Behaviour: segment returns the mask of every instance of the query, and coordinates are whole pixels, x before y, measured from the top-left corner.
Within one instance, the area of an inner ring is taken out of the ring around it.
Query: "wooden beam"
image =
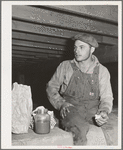
[[[51,58],[60,58],[64,56],[62,55],[60,55],[56,54],[58,55],[48,54],[48,57]]]
[[[25,62],[21,62],[13,61],[12,64],[12,68],[15,68],[13,69],[17,68],[17,70],[19,66],[25,66],[27,64]]]
[[[13,59],[12,58],[12,62],[25,62],[27,60],[21,59],[22,60]]]
[[[75,35],[80,33],[81,32],[87,32],[85,31],[78,31],[67,29],[63,29],[59,27],[54,27],[45,25],[30,23],[31,22],[26,22],[19,20],[14,20],[13,18],[12,23],[12,27],[13,31],[19,31],[24,32],[37,34],[42,35],[52,36],[51,39],[52,37],[66,39],[64,40],[71,38]],[[93,34],[98,41],[99,41],[103,40],[101,38],[101,36],[88,32],[91,34]]]
[[[27,63],[31,64],[32,63],[41,63],[47,61],[42,59],[36,59],[38,60],[34,59],[32,60],[26,59],[25,61],[21,60],[12,60],[12,63],[13,65],[18,63],[21,64],[22,64],[26,65]]]
[[[76,31],[64,29],[53,27],[51,27],[43,25],[35,24],[27,22],[17,21],[18,20],[13,20],[12,22],[12,26],[13,32],[17,32],[16,33],[16,35],[13,34],[13,38],[17,38],[22,39],[20,38],[27,40],[29,40],[30,37],[30,40],[36,41],[36,40],[38,38],[39,40],[37,40],[38,42],[40,39],[40,38],[39,37],[43,35],[43,36],[47,36],[48,38],[48,40],[47,41],[45,37],[45,41],[43,39],[42,37],[42,42],[44,41],[45,42],[50,43],[50,42],[53,43],[51,42],[52,40],[54,45],[54,43],[61,45],[67,44],[67,40],[71,38],[77,34],[81,34],[79,33],[84,32],[86,31]],[[105,39],[106,36],[103,36],[95,34],[89,32],[89,34],[91,34],[96,38],[99,43],[103,43],[103,38]],[[108,39],[109,44],[113,44],[117,43],[117,38],[113,37],[110,37],[108,36],[109,41]],[[22,32],[26,34],[23,35],[19,33]],[[60,44],[60,40],[61,38],[61,42]],[[55,42],[56,37],[57,39]],[[18,32],[19,35],[17,35]],[[22,35],[21,36],[21,37],[18,36]],[[36,35],[37,37],[36,39]],[[30,36],[31,35],[33,36]],[[16,36],[18,37],[15,37]]]
[[[50,36],[44,35],[39,34],[41,35],[38,34],[28,33],[13,31],[12,33],[12,38],[15,39],[21,40],[32,41],[44,43],[48,43],[51,44],[49,43],[53,44],[66,45],[67,40],[59,37],[55,37],[48,35]]]
[[[25,61],[13,61],[13,65],[14,64],[26,65],[27,63],[32,64],[38,63],[35,61],[27,60]]]
[[[48,49],[50,50],[46,49],[42,49],[31,47],[22,46],[18,45],[12,45],[12,50],[20,51],[25,52],[31,52],[29,53],[33,52],[32,53],[34,52],[36,54],[37,52],[37,55],[42,53],[43,55],[43,53],[46,54],[44,53],[51,54],[62,54],[60,55],[64,54],[64,51],[59,51]]]
[[[113,46],[101,45],[100,47],[95,50],[94,55],[96,55],[101,61],[105,60],[103,61],[110,61],[112,60],[113,62],[113,60],[117,61],[118,55],[118,48],[117,46]],[[26,50],[25,47],[16,47],[14,46],[16,48],[13,48],[13,55],[16,54],[26,56],[26,55],[29,56],[33,56],[35,60],[35,57],[39,58],[39,57],[41,58],[48,59],[52,57],[64,57],[64,55],[65,53],[60,54],[58,53],[35,53],[34,49],[33,48],[31,52],[29,47],[27,52],[27,48]],[[20,49],[22,48],[22,50]],[[110,59],[111,57],[111,60]]]
[[[76,30],[87,31],[95,33],[109,35],[118,37],[118,26],[116,25],[111,24],[104,22],[97,21],[90,19],[78,16],[70,15],[53,11],[47,10],[49,9],[38,8],[27,6],[15,5],[13,6],[12,7],[12,14],[13,18],[16,18],[30,21],[43,24],[58,26],[62,27]]]
[[[107,12],[104,13],[104,8],[102,12],[101,10],[102,13],[98,13],[99,9],[100,8],[101,8],[100,10],[102,9],[102,5],[92,6],[90,9],[90,6],[88,5],[43,5],[41,6],[33,5],[34,7],[43,8],[47,8],[49,11],[49,9],[55,11],[55,10],[59,12],[63,12],[69,14],[73,14],[74,16],[78,16],[85,17],[89,19],[98,20],[100,21],[109,23],[118,25],[118,20],[115,20],[119,18],[112,17],[112,14],[110,14]],[[116,10],[117,11],[118,7],[118,5],[116,6],[115,4],[114,8],[115,6],[115,12]],[[91,9],[94,8],[94,10],[98,9],[98,11],[92,11]],[[109,7],[105,5],[104,7],[108,9],[111,9],[106,7]],[[117,14],[118,16],[117,12],[115,14],[115,15]],[[107,17],[106,14],[107,14],[108,14]],[[106,17],[105,19],[105,15]],[[116,8],[117,7],[117,9]]]
[[[12,60],[22,60],[22,58],[20,58],[12,57]],[[26,60],[26,58],[23,58],[23,60]]]
[[[34,56],[30,56],[26,55],[28,56],[23,55],[25,56],[17,54],[12,54],[12,57],[21,58],[28,58],[26,59],[30,58],[34,58]]]
[[[29,33],[39,34],[44,35],[57,37],[61,38],[65,38],[65,39],[70,37],[71,34],[70,31],[69,31],[65,29],[64,30],[60,28],[52,27],[44,25],[34,24],[35,23],[26,22],[19,20],[17,20],[13,19],[12,22],[12,30],[15,31],[21,31]],[[68,32],[65,32],[66,31]]]
[[[13,39],[12,42],[13,45],[23,46],[27,47],[31,47],[41,49],[39,48],[44,49],[59,50],[61,51],[65,49],[65,46],[52,44],[47,43],[43,43],[39,42],[29,41],[19,40]]]
[[[37,42],[52,44],[62,45],[66,45],[68,40],[66,39],[65,39],[58,37],[57,38],[52,36],[41,35],[28,33],[13,31],[12,34],[12,38],[18,40],[23,40]],[[118,39],[113,37],[101,36],[97,35],[93,35],[98,41],[100,43],[111,44],[115,45],[113,44],[118,44]],[[79,32],[75,33],[78,34],[78,33]]]
[[[118,45],[118,38],[115,38],[103,36],[102,39],[102,43],[106,44],[117,45]]]
[[[38,60],[40,58],[44,60],[49,58],[47,57],[49,56],[45,55],[40,56],[42,55],[31,56],[27,55],[23,54],[25,55],[16,54],[12,54],[13,59],[14,57],[17,58],[22,58],[31,59],[33,61],[34,60]]]
[[[47,56],[47,54],[43,54],[39,53],[38,54],[36,53],[30,52],[32,53],[28,52],[22,51],[13,50],[12,53],[13,56],[14,54],[17,55],[15,54],[22,56],[29,56],[38,57],[36,56],[41,57],[42,57],[46,58]]]

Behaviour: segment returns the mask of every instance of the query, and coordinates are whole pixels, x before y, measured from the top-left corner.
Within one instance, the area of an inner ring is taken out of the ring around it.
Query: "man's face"
[[[79,40],[76,40],[74,46],[74,55],[77,62],[78,60],[78,62],[87,60],[90,56],[91,52],[91,48],[89,44],[86,43]]]

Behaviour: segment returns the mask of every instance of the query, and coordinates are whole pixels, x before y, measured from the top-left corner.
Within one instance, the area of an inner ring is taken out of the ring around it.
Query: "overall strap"
[[[70,60],[71,67],[73,68],[73,72],[74,71],[78,70],[78,68],[75,63],[76,62],[71,62]]]
[[[93,74],[97,74],[98,76],[99,72],[99,65],[96,65],[94,69]]]

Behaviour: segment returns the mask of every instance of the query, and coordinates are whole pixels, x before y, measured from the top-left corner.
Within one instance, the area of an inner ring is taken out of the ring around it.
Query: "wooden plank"
[[[15,58],[22,58],[23,60],[23,58],[35,60],[37,59],[39,59],[33,56],[25,55],[13,54],[12,53],[12,57]],[[47,58],[49,57],[43,56],[42,55],[42,60],[43,58]]]
[[[34,56],[27,56],[29,55],[25,56],[17,54],[12,54],[12,57],[21,58],[34,58]]]
[[[58,55],[48,54],[48,58],[60,58],[64,56],[62,55],[60,55],[56,54]]]
[[[27,60],[22,62],[20,61],[15,61],[17,62],[13,61],[14,64],[27,65],[27,63],[32,64],[38,63],[35,61],[31,61]]]
[[[65,45],[68,39],[72,38],[74,35],[78,34],[82,33],[81,32],[70,30],[65,29],[63,30],[59,28],[52,27],[48,27],[43,25],[36,24],[32,24],[27,22],[17,21],[13,20],[12,23],[13,34],[13,38],[24,39],[26,40],[37,41],[35,40],[40,41],[40,38],[39,37],[43,35],[44,36],[48,35],[48,39],[47,42],[45,37],[45,41],[42,37],[42,42],[52,43],[52,42],[50,41],[54,41],[53,44],[54,43],[62,45]],[[98,35],[90,33],[88,33],[94,36],[100,44],[101,43],[103,42],[103,38],[107,37],[105,36]],[[109,41],[108,39],[109,44],[112,44],[117,43],[117,38],[113,37],[108,37]],[[26,32],[22,34],[21,32]],[[14,34],[16,31],[16,35]],[[61,44],[60,42],[61,39]],[[36,37],[37,35],[37,39]],[[56,39],[57,37],[57,41]],[[37,40],[38,38],[39,40]],[[20,32],[17,32],[18,31]]]
[[[32,59],[32,61],[35,60],[39,59],[39,57],[43,59],[47,59],[49,57],[46,55],[41,55],[43,56],[39,55],[33,56],[27,55],[23,54],[25,55],[17,54],[12,54],[12,57],[23,58]]]
[[[22,61],[16,61],[14,60],[12,61],[13,65],[17,64],[18,63],[22,65],[24,64],[24,68],[26,64],[27,66],[27,62],[30,66],[33,62],[33,64],[36,63],[42,63],[46,61],[47,60],[42,59],[38,60],[40,59],[36,60],[36,59],[32,61],[33,60],[26,59],[28,60]],[[15,66],[14,65],[14,67],[15,67]]]
[[[60,28],[56,27],[52,27],[44,25],[35,24],[27,22],[20,21],[16,20],[13,20],[12,23],[12,27],[13,31],[20,31],[24,32],[37,34],[42,35],[52,36],[64,39],[68,39],[73,37],[73,36],[82,32],[86,32],[84,31],[77,31],[65,29]],[[103,40],[102,39],[101,36],[88,32],[91,34],[93,34],[94,37],[99,41]]]
[[[42,62],[46,60],[46,59],[43,58],[41,59],[38,58],[32,59],[25,58],[27,59],[20,57],[13,57],[12,60],[12,62],[25,62],[29,61],[34,62]]]
[[[103,57],[105,61],[105,59],[107,60],[111,58],[109,57],[118,56],[118,47],[116,46],[110,46],[104,45],[100,45],[100,47],[95,50],[94,55],[95,55],[100,59],[102,60]],[[18,48],[15,47],[13,51],[13,53],[15,52],[17,54],[23,54],[24,56],[27,55],[32,55],[37,57],[41,57],[43,58],[42,52],[41,54],[37,53],[34,52],[34,50],[33,48],[31,53],[30,48],[28,48],[28,51],[25,51],[25,47],[19,47],[24,49],[20,50],[22,49],[18,50],[20,48],[16,47]],[[47,54],[48,59],[50,57],[58,57],[56,56],[60,57],[63,57],[65,53],[61,54],[63,55],[58,55],[58,53],[50,54],[52,53],[43,53],[46,54]],[[45,55],[44,54],[44,56],[45,59]],[[49,54],[51,55],[48,55]]]
[[[63,56],[59,55],[53,55],[49,54],[47,58],[47,59],[52,58],[61,58]],[[42,58],[42,56],[37,55],[34,57],[38,58]]]
[[[25,65],[25,61],[21,62],[22,61],[13,61],[12,64],[13,65],[12,68],[18,67],[17,68],[22,65],[26,66]]]
[[[12,59],[12,63],[15,64],[16,63],[20,63],[20,64],[24,62],[27,63],[25,62],[32,63],[30,62],[39,63],[43,63],[48,61],[49,63],[49,61],[58,59],[60,57],[47,57],[49,58],[36,57],[32,59],[33,58],[29,59],[31,58],[25,58],[27,59],[20,57],[13,57]],[[52,62],[51,61],[51,63],[52,63]]]
[[[32,41],[44,43],[42,42],[47,43],[62,45],[66,45],[66,44],[68,40],[66,39],[61,38],[57,37],[56,39],[56,37],[41,35],[36,34],[35,36],[35,34],[20,32],[13,31],[12,34],[12,38],[15,39],[21,40]],[[118,44],[118,39],[113,37],[102,36],[100,35],[101,36],[97,35],[96,36],[92,35],[96,38],[97,38],[99,43],[112,44]],[[75,33],[78,34],[78,33],[79,32]]]
[[[13,31],[12,34],[12,38],[14,39],[25,40],[39,42],[49,43],[53,44],[66,45],[66,39],[64,39],[59,37],[55,37],[48,35],[50,36],[43,35],[39,34],[41,35],[28,33],[20,32]]]
[[[38,48],[45,49],[57,50],[61,50],[61,51],[65,49],[65,46],[52,44],[46,43],[37,42],[29,41],[19,40],[13,39],[12,42],[13,45],[16,45],[28,47]]]
[[[26,58],[15,57],[14,58],[12,54],[12,62],[13,60],[16,61],[26,61],[28,59]]]
[[[24,51],[31,52],[29,53],[34,52],[38,54],[40,53],[44,54],[42,53],[46,53],[49,54],[47,53],[54,54],[64,54],[64,51],[58,51],[54,50],[42,49],[31,47],[22,46],[18,45],[12,45],[12,50]]]
[[[13,59],[12,58],[12,62],[25,62],[27,60],[21,59],[22,60]]]
[[[40,6],[36,6],[34,7],[44,8],[60,11],[64,12],[68,14],[71,14],[83,17],[83,16],[85,17],[94,19],[111,23],[116,24],[118,24],[118,5],[111,5],[113,6],[103,5],[104,6],[100,5],[101,6],[97,5],[92,5],[94,6],[86,5],[44,5]],[[114,11],[115,9],[115,12],[113,12],[115,15],[115,17],[114,17],[111,12],[110,14],[107,12],[111,11],[110,12],[112,11],[112,6]],[[117,14],[117,19],[116,17]]]
[[[103,36],[102,39],[102,43],[115,45],[118,45],[118,39],[116,38],[109,37]]]
[[[31,52],[32,53],[28,52],[17,51],[13,50],[12,53],[12,55],[17,54],[23,56],[35,56],[37,58],[41,57],[39,58],[45,58],[50,57],[48,58],[53,57],[58,57],[56,56],[61,57],[64,55],[58,54],[43,54],[33,53]]]
[[[58,57],[62,57],[62,55],[54,54],[39,54],[26,52],[17,51],[13,51],[12,53],[13,57],[14,55],[25,56],[34,56],[36,58],[50,58],[55,57],[53,58]]]
[[[43,9],[27,6],[18,6],[14,5],[12,8],[12,14],[13,18],[18,18],[39,23],[50,25],[60,26],[61,27],[78,30],[87,31],[95,33],[110,35],[118,37],[118,27],[117,25],[109,24],[109,23],[92,20],[87,18],[87,19],[83,17],[83,18],[79,16],[69,15],[62,13],[57,12],[48,10],[49,9]]]
[[[38,54],[36,53],[30,52],[32,53],[23,51],[17,51],[13,50],[12,53],[13,55],[16,54],[23,56],[32,56],[37,57],[35,56],[45,57],[43,58],[47,57],[47,54],[43,54],[39,53]]]

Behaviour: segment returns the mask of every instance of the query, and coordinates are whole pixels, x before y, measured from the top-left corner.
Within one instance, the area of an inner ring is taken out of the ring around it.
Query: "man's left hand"
[[[96,119],[97,118],[95,118],[97,125],[101,126],[107,122],[109,118],[107,112],[103,111],[102,111],[96,115],[100,115],[100,117]]]

